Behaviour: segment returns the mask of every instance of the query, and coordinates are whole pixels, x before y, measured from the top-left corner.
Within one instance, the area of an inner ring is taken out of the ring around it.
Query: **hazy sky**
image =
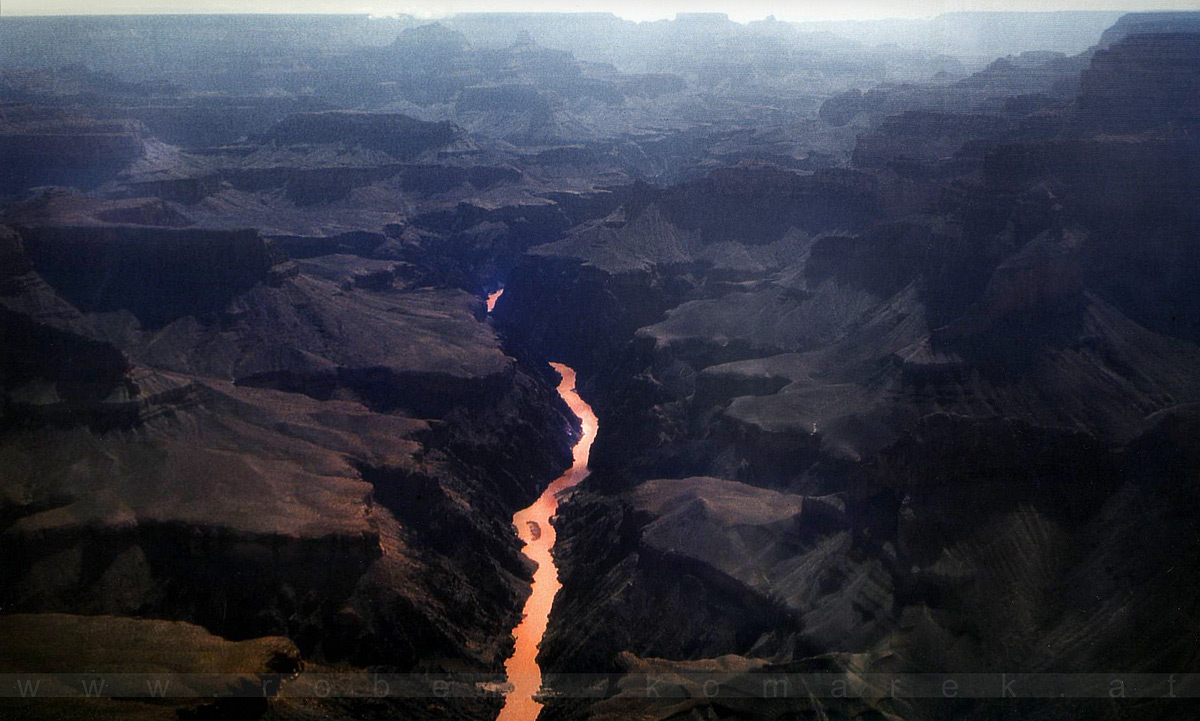
[[[493,11],[556,11],[561,12],[606,11],[634,21],[672,17],[680,11],[723,12],[740,21],[759,19],[771,14],[782,20],[859,19],[893,17],[924,17],[957,10],[1004,10],[1011,11],[1196,9],[1197,0],[1003,0],[732,0],[612,0],[593,2],[569,0],[352,0],[146,0],[0,0],[0,15],[237,12],[279,12],[284,13],[329,12],[382,14],[405,13],[428,17],[444,16],[458,12]]]

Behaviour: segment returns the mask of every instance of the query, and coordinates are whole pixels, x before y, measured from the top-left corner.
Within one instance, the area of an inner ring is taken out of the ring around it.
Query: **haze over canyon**
[[[1186,719],[1200,717],[1200,12],[952,12],[920,19],[735,22],[716,12],[638,23],[605,13],[458,14],[434,21],[403,15],[172,15],[0,17],[0,715],[3,719],[620,721]]]

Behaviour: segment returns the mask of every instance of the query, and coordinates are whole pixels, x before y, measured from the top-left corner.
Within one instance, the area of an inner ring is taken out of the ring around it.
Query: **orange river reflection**
[[[488,295],[486,303],[487,312],[490,313],[494,311],[495,305],[500,296],[504,293],[503,288],[501,288]]]
[[[497,721],[534,721],[543,706],[535,698],[543,679],[537,661],[538,647],[546,631],[550,612],[554,599],[561,586],[551,550],[555,544],[556,532],[550,522],[559,505],[560,495],[586,478],[589,453],[598,428],[597,418],[588,404],[581,399],[575,389],[576,375],[574,369],[559,363],[551,363],[562,379],[557,388],[560,395],[582,423],[582,435],[573,450],[573,465],[566,473],[552,482],[541,496],[530,506],[516,513],[513,522],[525,546],[524,553],[537,564],[530,595],[525,603],[523,619],[514,630],[515,650],[506,663],[506,672],[511,687]]]

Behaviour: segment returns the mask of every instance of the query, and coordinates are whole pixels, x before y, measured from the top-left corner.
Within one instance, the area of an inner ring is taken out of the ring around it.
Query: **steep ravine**
[[[1195,498],[1177,505],[1189,484],[1170,463],[1146,465],[1146,458],[1189,453],[1179,429],[1194,426],[1194,406],[1153,416],[1125,445],[1093,433],[1003,418],[971,418],[947,412],[897,417],[899,436],[860,460],[851,460],[812,423],[771,428],[722,415],[732,398],[700,392],[673,395],[663,376],[696,361],[684,351],[656,349],[630,335],[606,346],[595,336],[588,352],[611,360],[579,375],[580,386],[608,424],[598,433],[591,478],[558,509],[554,555],[562,582],[538,656],[541,672],[620,674],[651,668],[723,668],[721,659],[742,657],[783,670],[997,671],[1016,667],[1076,672],[1129,666],[1167,670],[1184,651],[1169,641],[1169,629],[1187,623],[1163,603],[1099,602],[1112,587],[1160,588],[1163,599],[1195,596],[1171,579],[1171,565],[1195,560],[1194,533],[1180,516]],[[653,701],[550,698],[539,719],[685,718],[683,708]],[[790,357],[759,367],[754,359],[722,365],[695,364],[710,386],[739,388],[745,404],[778,391]],[[853,702],[838,707],[847,718],[943,718],[945,711],[932,703],[903,708]],[[895,387],[915,399],[964,395],[953,374]],[[764,707],[723,699],[690,701],[702,718],[760,714]],[[835,715],[829,705],[798,699],[776,704],[776,712]],[[576,328],[589,327],[591,306],[556,302],[547,315],[573,314]],[[1140,628],[1163,640],[1154,652],[1129,657]],[[981,718],[1003,718],[1001,706],[977,706]],[[1028,702],[1030,713],[1055,716],[1047,703]],[[1082,702],[1070,713],[1113,715]],[[1147,708],[1148,718],[1171,718],[1171,707]],[[1152,538],[1139,542],[1146,518],[1156,519]],[[570,298],[569,283],[547,289],[556,297]],[[1086,355],[1070,360],[1076,367],[1097,362]],[[1092,310],[1094,327],[1112,311]],[[1164,556],[1151,547],[1174,549]]]
[[[574,370],[562,364],[553,363],[554,370],[562,376],[557,391],[580,421],[580,435],[574,446],[572,466],[548,486],[532,505],[513,514],[513,522],[523,543],[525,556],[536,565],[530,593],[523,608],[523,619],[514,630],[514,652],[505,665],[508,683],[512,685],[498,721],[528,721],[536,718],[542,705],[536,698],[543,678],[538,661],[539,648],[544,638],[553,604],[561,585],[555,561],[556,531],[554,521],[560,502],[570,490],[587,477],[590,450],[598,428],[597,418],[588,404],[580,398],[576,390],[576,375]]]
[[[542,672],[626,674],[643,668],[722,668],[734,663],[812,670],[914,672],[1036,670],[1078,672],[1194,666],[1194,656],[1165,640],[1191,623],[1156,599],[1195,599],[1169,576],[1177,563],[1194,561],[1196,534],[1169,500],[1195,488],[1174,469],[1144,463],[1148,447],[1178,459],[1189,454],[1179,430],[1195,426],[1200,351],[1185,333],[1162,334],[1093,274],[1121,255],[1099,237],[1102,217],[1069,218],[1038,186],[1009,193],[985,180],[919,215],[899,216],[884,208],[853,232],[827,232],[800,212],[795,227],[753,226],[740,238],[721,219],[677,212],[681,198],[718,208],[775,177],[748,167],[692,189],[642,190],[604,221],[575,227],[562,241],[532,249],[510,274],[496,320],[512,344],[535,357],[561,358],[579,370],[580,391],[605,421],[593,447],[590,477],[558,511],[555,557],[562,581],[538,657]],[[625,707],[588,699],[550,698],[541,719],[723,717],[757,713],[728,698],[677,705],[625,698]],[[819,700],[795,699],[777,709],[781,716],[939,718],[947,712],[933,705],[851,704],[833,710]],[[878,179],[848,172],[849,194],[869,196]],[[779,204],[808,201],[809,180]],[[978,719],[1002,718],[1005,709],[978,705]],[[1134,640],[1143,631],[1164,642],[1152,647]],[[1038,712],[1048,718],[1069,717],[1043,703]],[[1137,544],[1147,523],[1155,540]],[[1165,705],[1147,717],[1171,717]]]

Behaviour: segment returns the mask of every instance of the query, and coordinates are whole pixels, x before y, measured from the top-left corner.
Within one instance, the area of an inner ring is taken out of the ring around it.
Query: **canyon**
[[[554,600],[561,586],[554,560],[556,533],[553,523],[561,500],[569,491],[586,478],[590,451],[598,429],[598,421],[591,408],[577,395],[575,370],[553,362],[552,367],[562,377],[557,391],[580,422],[580,436],[573,448],[573,462],[563,475],[551,482],[532,505],[513,514],[513,523],[524,546],[523,553],[536,565],[529,598],[525,601],[522,620],[514,630],[514,651],[505,664],[506,679],[514,687],[506,693],[505,705],[497,719],[504,721],[516,721],[537,717],[543,705],[535,699],[542,686],[542,676],[537,657],[546,632]]]
[[[906,719],[1173,719],[1193,716],[1189,699],[860,697],[705,695],[706,673],[752,688],[779,674],[1196,673],[1200,379],[1200,13],[951,14],[906,23],[736,23],[716,14],[637,24],[604,14],[458,15],[435,23],[408,16],[171,16],[0,18],[0,675],[94,673],[218,674],[202,693],[161,698],[0,698],[4,718],[266,719]],[[328,674],[444,681],[451,692],[385,695],[304,693]],[[689,692],[659,699],[638,691],[647,673],[677,679]]]

